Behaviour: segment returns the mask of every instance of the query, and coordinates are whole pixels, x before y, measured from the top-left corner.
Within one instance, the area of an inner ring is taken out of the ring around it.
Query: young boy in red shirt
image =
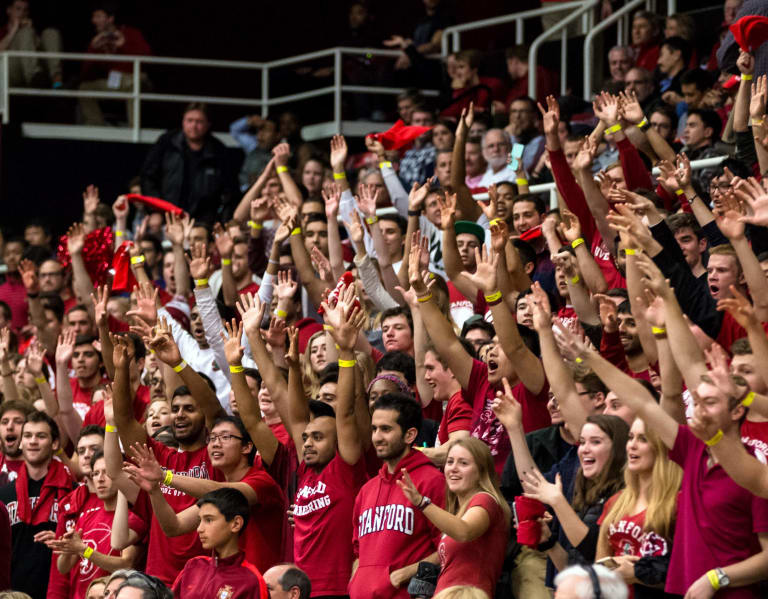
[[[213,552],[212,556],[199,556],[189,560],[173,585],[174,598],[217,599],[224,597],[228,599],[270,599],[265,581],[255,566],[246,561],[244,553],[239,550],[239,535],[245,528],[248,521],[250,509],[247,499],[239,490],[231,488],[220,488],[205,495],[197,502],[200,518],[198,529],[199,538],[204,549]]]

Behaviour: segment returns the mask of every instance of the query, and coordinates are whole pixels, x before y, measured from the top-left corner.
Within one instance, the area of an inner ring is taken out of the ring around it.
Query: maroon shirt
[[[241,552],[230,557],[222,559],[216,557],[200,556],[190,559],[176,579],[173,585],[173,595],[177,599],[269,599],[269,593],[265,582],[261,574],[255,566],[245,560],[245,555]]]

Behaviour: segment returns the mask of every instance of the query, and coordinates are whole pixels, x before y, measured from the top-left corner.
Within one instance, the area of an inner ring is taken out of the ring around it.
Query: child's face
[[[469,62],[462,60],[456,60],[455,71],[455,77],[460,80],[466,83],[476,74],[476,69],[471,69]]]
[[[212,504],[206,503],[199,508],[200,523],[197,529],[203,548],[209,551],[225,545],[233,535],[236,535],[240,527],[240,519],[236,517],[231,521],[228,522],[218,508]]]

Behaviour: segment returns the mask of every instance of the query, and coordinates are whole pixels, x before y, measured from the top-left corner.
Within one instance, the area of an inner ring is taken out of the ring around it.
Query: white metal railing
[[[262,116],[266,116],[271,108],[293,102],[329,95],[333,95],[333,120],[336,133],[342,133],[341,99],[344,92],[371,94],[395,95],[404,92],[403,88],[372,86],[344,85],[342,81],[342,56],[374,56],[397,57],[401,51],[376,48],[361,48],[337,47],[263,63],[256,62],[127,55],[106,55],[102,54],[22,51],[13,50],[0,53],[0,107],[4,125],[10,121],[10,96],[64,97],[114,99],[123,99],[131,101],[133,114],[132,141],[139,142],[141,132],[141,112],[142,102],[180,102],[201,101],[211,104],[249,106],[260,108]],[[8,60],[15,57],[58,58],[64,60],[131,63],[133,89],[127,92],[113,91],[97,91],[9,87]],[[140,86],[142,66],[148,64],[205,67],[259,71],[261,76],[261,98],[170,94],[142,92]],[[270,98],[269,78],[270,71],[282,67],[329,57],[333,58],[334,74],[334,84],[307,91]],[[438,96],[438,90],[421,90],[425,96]]]
[[[529,189],[529,193],[549,193],[550,203],[550,208],[554,209],[558,207],[558,200],[556,183],[544,183],[546,184],[532,185]],[[729,157],[724,155],[693,161],[691,161],[691,169],[694,171],[716,166]],[[658,167],[654,167],[652,171],[653,175],[658,175],[659,171]]]

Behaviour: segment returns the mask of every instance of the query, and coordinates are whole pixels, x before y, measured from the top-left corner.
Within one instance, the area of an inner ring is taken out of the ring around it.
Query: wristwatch
[[[731,582],[729,577],[722,568],[716,568],[715,571],[716,575],[717,575],[720,588],[728,586]]]

